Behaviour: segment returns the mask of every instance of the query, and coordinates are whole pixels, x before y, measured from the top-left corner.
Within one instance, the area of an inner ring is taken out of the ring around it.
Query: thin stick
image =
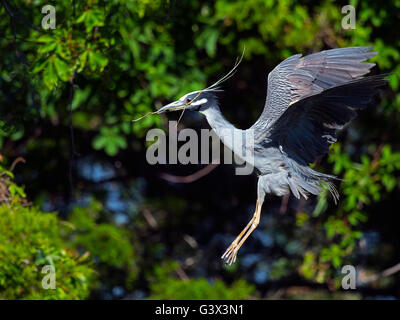
[[[156,112],[150,112],[140,117],[141,118],[131,120],[132,122],[136,122],[150,115],[158,113],[158,111],[154,111]]]
[[[161,178],[170,182],[177,183],[191,183],[205,176],[215,169],[219,164],[215,164],[211,163],[212,164],[209,164],[205,167],[194,173],[187,176],[177,176],[166,173],[161,173],[160,176]]]
[[[180,116],[176,125],[176,127],[179,123],[187,106],[188,106],[192,103],[199,97],[202,92],[203,91],[199,91],[197,95],[188,103],[184,103],[183,108],[179,108],[182,106],[174,107],[170,107],[171,110],[183,110]],[[144,115],[137,119],[132,120],[132,122],[136,122],[150,115],[157,114],[159,114],[159,109],[158,111],[150,112]]]
[[[176,128],[177,127],[181,119],[182,118],[187,106],[188,105],[185,105],[181,114],[180,115],[180,116],[176,124]]]
[[[378,280],[379,278],[392,275],[400,271],[400,263],[397,264],[383,271],[378,274],[375,274],[367,278],[367,279],[361,282],[364,284],[365,284]]]
[[[202,92],[203,91],[199,91],[199,93],[188,103],[186,103],[180,116],[177,122],[176,127],[177,127],[185,111],[187,106],[188,106],[192,103],[199,97]]]

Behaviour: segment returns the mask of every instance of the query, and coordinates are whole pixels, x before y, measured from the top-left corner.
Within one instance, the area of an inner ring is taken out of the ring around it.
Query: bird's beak
[[[164,106],[158,110],[153,112],[149,112],[143,116],[137,119],[131,120],[134,122],[136,122],[150,115],[155,114],[159,114],[163,113],[167,111],[175,111],[185,109],[185,107],[188,105],[179,100],[174,102],[173,102],[165,106]]]
[[[158,114],[163,113],[167,111],[176,111],[182,109],[185,105],[185,104],[178,100],[178,101],[173,102],[165,106],[164,106],[157,111]]]

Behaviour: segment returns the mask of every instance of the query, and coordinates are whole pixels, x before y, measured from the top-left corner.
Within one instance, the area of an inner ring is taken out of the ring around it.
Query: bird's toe
[[[225,262],[226,264],[230,265],[234,263],[235,263],[237,255],[238,249],[237,245],[236,243],[232,243],[221,257]]]

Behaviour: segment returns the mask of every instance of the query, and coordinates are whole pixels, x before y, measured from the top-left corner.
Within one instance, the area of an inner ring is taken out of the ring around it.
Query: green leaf
[[[72,110],[74,110],[78,108],[80,106],[85,103],[89,96],[91,92],[92,91],[90,86],[88,86],[83,89],[76,89],[74,92],[74,96],[72,104]]]
[[[101,73],[107,65],[108,63],[108,58],[104,55],[101,53],[97,51],[90,51],[88,55],[90,67],[92,71],[94,71],[98,69]]]
[[[124,149],[128,146],[125,138],[119,134],[119,129],[115,127],[111,128],[103,127],[99,136],[98,134],[93,141],[93,147],[98,150],[103,149],[109,156],[114,156],[118,153],[119,149]]]
[[[43,83],[51,90],[55,87],[58,81],[58,79],[54,66],[55,65],[51,62],[49,62],[43,72]]]
[[[60,79],[64,81],[68,81],[71,75],[71,74],[69,71],[67,63],[57,57],[54,60],[54,64],[57,74]]]
[[[203,31],[195,41],[195,42],[198,47],[204,47],[207,53],[210,57],[214,57],[216,53],[216,47],[219,34],[219,30],[212,28],[208,28]]]

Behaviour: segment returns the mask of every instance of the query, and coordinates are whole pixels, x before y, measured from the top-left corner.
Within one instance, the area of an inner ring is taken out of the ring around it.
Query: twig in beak
[[[196,100],[202,92],[201,90],[192,100],[191,102],[184,104],[184,108],[180,108],[181,106],[174,107],[172,106],[167,109],[170,110],[168,109],[175,110],[179,110],[183,109],[183,110],[180,116],[176,125],[176,127],[179,123],[185,111],[187,106],[189,106],[192,102]],[[160,110],[154,111],[155,112],[150,112],[144,115],[137,119],[132,120],[132,122],[136,122],[150,115],[156,114],[160,114]]]
[[[198,93],[190,102],[186,103],[180,116],[177,122],[176,127],[177,127],[185,111],[187,106],[188,106],[192,103],[199,97],[202,92],[203,91],[199,91]]]
[[[153,111],[155,112],[150,112],[144,115],[137,119],[133,119],[132,122],[136,122],[150,115],[156,114],[159,112],[157,111]]]
[[[186,103],[181,114],[176,124],[176,128],[177,127],[185,111],[187,106],[189,105],[187,104]]]

